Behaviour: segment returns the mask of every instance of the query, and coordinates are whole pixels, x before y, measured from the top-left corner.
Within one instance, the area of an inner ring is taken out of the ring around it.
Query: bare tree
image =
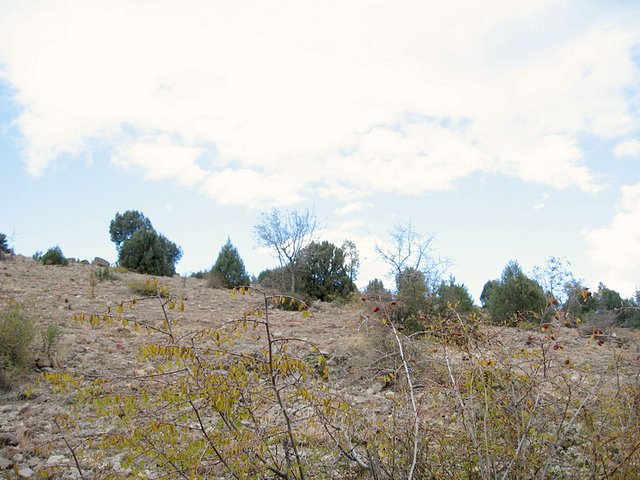
[[[390,242],[382,244],[376,242],[375,249],[380,256],[390,267],[389,276],[393,278],[397,283],[404,271],[409,269],[423,273],[428,288],[431,292],[437,287],[449,263],[448,259],[435,258],[431,244],[436,234],[425,235],[416,231],[412,224],[411,220],[405,224],[396,224],[390,234]]]
[[[567,260],[552,256],[547,259],[544,266],[537,266],[533,268],[533,277],[543,288],[545,293],[549,294],[560,304],[564,304],[568,298],[568,292],[575,283],[575,279],[573,275],[569,270],[571,263]]]
[[[274,208],[269,211],[262,213],[258,224],[253,227],[258,243],[262,246],[270,248],[279,262],[280,266],[289,270],[290,278],[290,292],[294,293],[296,282],[296,265],[304,250],[314,239],[315,234],[319,227],[318,218],[308,209],[301,213],[294,210],[283,212],[278,209]]]

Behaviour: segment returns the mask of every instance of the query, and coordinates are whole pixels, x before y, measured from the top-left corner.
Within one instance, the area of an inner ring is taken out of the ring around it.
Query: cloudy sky
[[[177,270],[182,273],[209,268],[229,235],[253,274],[276,264],[267,252],[256,247],[251,228],[266,208],[312,209],[324,224],[323,238],[338,244],[349,238],[359,247],[362,259],[359,285],[387,271],[372,249],[376,241],[383,242],[394,225],[409,221],[422,233],[435,235],[432,254],[451,260],[450,272],[477,298],[486,280],[498,277],[508,260],[518,260],[527,273],[553,255],[571,262],[572,271],[594,289],[600,281],[629,297],[640,284],[640,6],[636,1],[534,0],[377,1],[163,0],[58,1],[0,0],[0,187],[3,194],[0,231],[9,235],[17,253],[29,255],[58,244],[69,257],[117,259],[107,227],[116,212],[134,208],[145,213],[157,229],[185,249]]]

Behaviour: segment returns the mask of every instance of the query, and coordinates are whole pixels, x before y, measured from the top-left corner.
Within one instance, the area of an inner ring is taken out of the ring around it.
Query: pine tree
[[[244,264],[237,250],[232,244],[229,237],[227,243],[221,249],[217,259],[211,271],[212,275],[218,275],[223,279],[224,285],[228,288],[250,284],[250,278],[246,271]]]

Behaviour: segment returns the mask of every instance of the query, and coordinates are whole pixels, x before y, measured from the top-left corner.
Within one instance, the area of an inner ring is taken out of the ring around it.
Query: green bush
[[[67,266],[68,262],[59,246],[56,246],[51,248],[41,257],[40,261],[45,265],[60,265]]]
[[[0,313],[0,363],[5,367],[16,367],[21,368],[26,366],[32,358],[32,354],[31,345],[35,336],[34,325],[19,307],[13,306],[7,310]]]
[[[0,233],[0,259],[6,252],[6,254],[10,254],[12,253],[12,249],[8,247],[8,242],[7,237],[4,233]]]
[[[250,279],[247,273],[243,262],[236,248],[231,243],[229,238],[226,244],[222,247],[215,263],[211,271],[212,277],[217,276],[222,279],[223,286],[229,288],[237,286],[249,285]]]
[[[462,284],[456,284],[454,278],[451,278],[448,283],[442,282],[435,293],[435,298],[434,313],[442,315],[451,307],[460,315],[466,315],[474,312],[474,306],[472,298],[466,286]]]
[[[119,264],[135,272],[153,275],[166,276],[173,276],[175,273],[175,265],[182,255],[181,249],[175,244],[162,235],[153,230],[142,229],[135,232],[131,237],[123,243],[119,251]]]
[[[93,270],[92,270],[91,274],[97,281],[101,282],[108,281],[116,279],[116,275],[115,275],[110,267],[99,267]]]
[[[522,321],[531,321],[540,320],[547,304],[547,298],[541,286],[535,281],[526,276],[517,262],[511,260],[503,271],[501,279],[488,282],[483,290],[486,295],[486,306],[494,323],[515,325]]]
[[[420,317],[424,317],[425,313],[431,310],[427,297],[428,289],[426,284],[425,277],[423,273],[413,268],[406,268],[396,277],[396,284],[398,288],[397,298],[399,306],[394,310],[393,316],[393,320],[399,323],[410,330],[418,330],[421,328]]]
[[[344,250],[327,241],[321,243],[313,242],[304,249],[298,267],[299,274],[298,279],[297,291],[312,298],[324,301],[330,301],[341,298],[347,298],[356,288],[349,271]]]
[[[54,353],[58,346],[60,342],[63,333],[62,329],[59,325],[55,324],[50,324],[45,328],[40,331],[41,345],[42,351],[45,356],[48,357]]]

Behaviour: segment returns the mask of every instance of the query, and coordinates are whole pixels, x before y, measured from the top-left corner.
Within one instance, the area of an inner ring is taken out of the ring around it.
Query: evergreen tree
[[[519,320],[528,320],[539,319],[547,304],[547,298],[541,286],[535,281],[526,276],[517,262],[513,261],[508,263],[503,272],[500,280],[496,281],[489,289],[485,288],[487,294],[486,305],[494,323],[513,323]]]
[[[337,298],[344,298],[356,288],[351,276],[353,272],[344,250],[327,241],[320,242],[313,242],[305,248],[298,266],[299,276],[299,290],[321,301],[330,301]]]
[[[222,247],[215,263],[211,271],[212,274],[219,275],[224,281],[224,285],[228,288],[244,285],[249,285],[250,279],[247,273],[243,262],[237,250],[228,239],[226,244]]]
[[[182,250],[174,243],[152,229],[139,229],[127,240],[122,244],[119,253],[119,264],[133,271],[147,274],[165,276],[173,276],[175,273],[175,265],[182,256]]]
[[[129,240],[135,232],[142,229],[149,230],[153,230],[153,227],[149,219],[140,212],[133,210],[129,210],[122,214],[116,213],[115,219],[111,221],[109,230],[111,239],[111,241],[115,243],[117,250],[120,250],[125,241]]]

